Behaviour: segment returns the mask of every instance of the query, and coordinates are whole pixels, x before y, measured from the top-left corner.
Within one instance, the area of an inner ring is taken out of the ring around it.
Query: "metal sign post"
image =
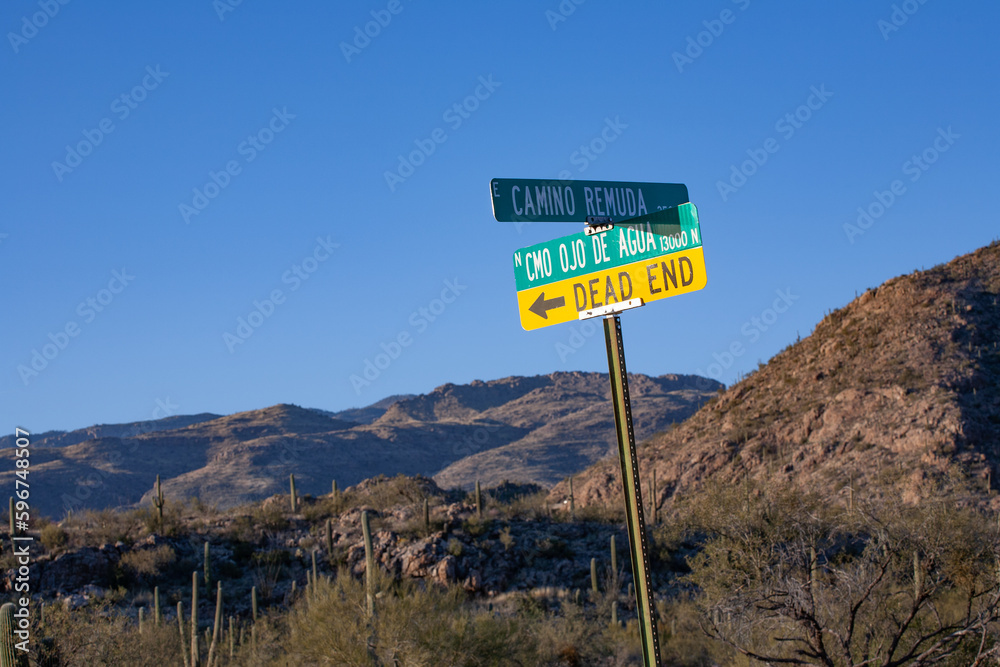
[[[530,330],[570,321],[603,317],[623,487],[629,544],[644,667],[660,667],[659,649],[640,482],[619,313],[650,302],[703,289],[707,281],[697,209],[689,202],[687,188],[682,184],[580,181],[548,181],[525,179],[492,179],[491,188],[494,216],[499,221],[587,222],[584,232],[519,249],[513,257],[517,297],[522,328]]]
[[[645,667],[660,667],[659,648],[649,569],[647,542],[632,418],[620,320],[618,314],[604,317],[604,329],[608,355],[609,371],[620,459],[632,569],[643,658]]]

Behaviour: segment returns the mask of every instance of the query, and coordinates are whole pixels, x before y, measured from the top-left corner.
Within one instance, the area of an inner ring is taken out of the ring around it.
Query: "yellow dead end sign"
[[[689,203],[621,223],[594,234],[580,233],[517,250],[513,257],[520,319],[523,329],[530,330],[604,314],[617,305],[636,305],[700,290],[708,284],[696,207]]]

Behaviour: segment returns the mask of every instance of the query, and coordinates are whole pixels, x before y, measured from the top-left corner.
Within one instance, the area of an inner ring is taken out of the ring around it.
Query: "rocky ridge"
[[[470,488],[478,478],[488,486],[506,480],[550,486],[607,455],[615,443],[607,376],[595,373],[555,373],[546,376],[514,377],[465,385],[446,384],[425,395],[381,402],[366,409],[333,413],[284,404],[222,417],[199,416],[182,425],[178,416],[154,423],[156,428],[110,425],[32,438],[32,508],[43,516],[60,517],[70,510],[149,504],[156,476],[160,474],[164,494],[171,499],[195,498],[224,509],[287,491],[290,474],[294,474],[299,492],[320,495],[328,492],[334,479],[342,488],[378,474],[436,475],[440,485]],[[722,385],[696,376],[637,377],[633,380],[649,414],[639,435],[644,438],[688,417]],[[0,466],[0,481],[13,485],[14,465]],[[0,450],[0,457],[13,458],[13,447]]]
[[[978,502],[996,503],[996,471],[1000,462],[1000,243],[996,243],[932,269],[894,278],[826,316],[810,336],[789,346],[758,371],[714,398],[678,428],[652,438],[639,452],[639,465],[645,480],[655,470],[658,480],[657,505],[668,506],[712,480],[724,483],[747,477],[758,480],[783,479],[846,503],[854,492],[896,492],[912,503],[946,488],[963,488]],[[606,459],[576,477],[575,493],[579,504],[621,502],[618,462]],[[552,501],[564,499],[569,489],[563,483],[552,489]]]

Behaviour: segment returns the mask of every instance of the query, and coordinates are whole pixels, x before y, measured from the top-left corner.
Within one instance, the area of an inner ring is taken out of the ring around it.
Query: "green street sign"
[[[514,255],[515,288],[520,291],[601,270],[617,268],[631,263],[701,246],[700,229],[696,207],[689,202],[678,207],[666,209],[649,215],[623,221],[610,230],[591,235],[582,232],[519,249]]]
[[[633,182],[519,179],[492,179],[490,185],[495,220],[509,222],[586,222],[589,217],[609,217],[616,222],[645,215],[686,203],[690,200],[687,187],[682,184],[641,183]]]
[[[706,272],[696,208],[690,203],[617,224],[611,229],[591,234],[581,233],[519,249],[513,257],[518,306],[522,327],[531,330],[578,319],[581,312],[636,300],[645,303],[699,290],[706,286]]]

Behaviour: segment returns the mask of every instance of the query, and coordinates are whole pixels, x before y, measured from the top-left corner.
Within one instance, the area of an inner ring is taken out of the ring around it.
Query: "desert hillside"
[[[783,479],[846,501],[852,489],[892,489],[910,502],[945,489],[965,489],[987,499],[986,490],[995,488],[1000,442],[1000,332],[1000,243],[995,243],[932,269],[894,278],[826,316],[809,337],[790,345],[759,370],[715,398],[678,428],[657,436],[640,449],[640,469],[645,480],[657,473],[659,507],[701,486],[709,477],[725,481]],[[577,503],[615,502],[621,495],[617,460],[606,459],[576,478],[575,492]],[[564,498],[568,490],[563,483],[552,490],[553,501]]]
[[[288,491],[290,474],[295,474],[298,492],[317,496],[329,492],[334,480],[343,488],[377,475],[433,475],[445,487],[472,487],[477,479],[492,486],[505,480],[547,487],[605,457],[614,445],[608,377],[597,373],[556,373],[545,376],[508,378],[465,385],[446,384],[425,395],[392,397],[367,407],[335,413],[284,404],[221,417],[208,414],[129,424],[95,426],[75,431],[33,435],[32,478],[33,506],[43,514],[58,518],[68,510],[128,506],[150,498],[156,476],[160,475],[164,492],[174,498],[196,498],[222,509]],[[655,378],[635,375],[633,382],[645,405],[640,437],[648,437],[688,417],[722,385],[701,377],[671,375]],[[6,465],[0,479],[13,485],[14,465]],[[6,447],[0,456],[13,457],[13,447]]]

